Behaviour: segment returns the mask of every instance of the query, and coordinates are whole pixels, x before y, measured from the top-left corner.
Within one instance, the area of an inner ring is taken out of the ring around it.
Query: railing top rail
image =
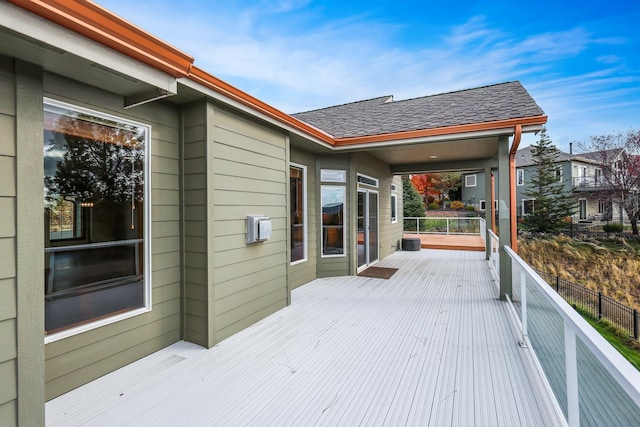
[[[430,217],[403,217],[403,219],[411,219],[432,220],[443,220],[452,219],[457,220],[461,219],[466,220],[483,220],[484,222],[484,218],[480,217],[472,216],[467,217],[465,216],[457,217],[459,216],[453,217],[455,216],[432,216]]]
[[[509,247],[505,245],[504,249],[511,259],[515,262],[533,279],[535,284],[545,298],[572,328],[584,343],[628,394],[635,403],[640,407],[640,372],[633,366],[595,330],[590,326],[586,320],[565,301],[562,297],[552,290],[542,278]]]
[[[499,238],[492,230],[488,230],[491,238],[498,240],[499,240]]]

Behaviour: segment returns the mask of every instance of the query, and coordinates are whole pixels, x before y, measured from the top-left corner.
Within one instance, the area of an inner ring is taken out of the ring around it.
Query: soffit
[[[125,55],[12,5],[0,3],[0,54],[26,61],[40,66],[47,71],[125,96],[135,95],[154,87],[172,92],[176,91],[176,79],[168,74],[135,60]]]

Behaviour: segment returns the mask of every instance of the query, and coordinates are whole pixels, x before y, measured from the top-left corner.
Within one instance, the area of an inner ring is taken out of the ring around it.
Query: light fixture
[[[431,160],[432,159],[435,159],[439,157],[436,155],[430,155]]]

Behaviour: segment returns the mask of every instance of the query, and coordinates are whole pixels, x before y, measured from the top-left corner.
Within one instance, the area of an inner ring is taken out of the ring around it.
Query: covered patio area
[[[546,426],[565,425],[556,404],[530,359],[529,350],[520,348],[507,304],[498,300],[498,289],[482,253],[469,251],[425,250],[414,252],[396,252],[375,266],[399,269],[389,280],[354,276],[318,279],[292,291],[292,304],[208,350],[182,341],[46,403],[46,421],[49,426],[132,425],[174,426],[179,425],[258,426],[315,425],[505,426]]]

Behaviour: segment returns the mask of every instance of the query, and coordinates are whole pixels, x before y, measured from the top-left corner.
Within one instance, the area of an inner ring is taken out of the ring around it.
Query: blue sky
[[[640,128],[640,4],[635,1],[539,1],[535,2],[479,1],[438,2],[430,1],[331,1],[273,0],[246,2],[225,1],[97,0],[101,5],[195,57],[197,66],[287,113],[292,113],[386,95],[405,99],[519,79],[549,117],[548,134],[559,148],[568,151],[569,142],[587,142],[588,136]],[[522,142],[525,146],[537,139],[528,135]]]

